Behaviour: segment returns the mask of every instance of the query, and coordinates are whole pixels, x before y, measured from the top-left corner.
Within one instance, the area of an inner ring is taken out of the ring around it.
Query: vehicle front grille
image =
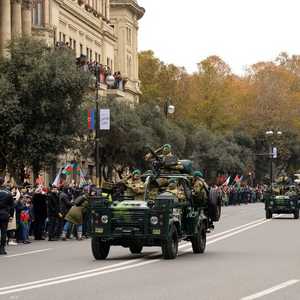
[[[144,233],[145,229],[145,220],[146,216],[145,211],[141,210],[136,210],[132,211],[128,210],[114,210],[112,214],[111,227],[112,225],[112,232],[126,230],[132,230],[136,232],[143,233]]]

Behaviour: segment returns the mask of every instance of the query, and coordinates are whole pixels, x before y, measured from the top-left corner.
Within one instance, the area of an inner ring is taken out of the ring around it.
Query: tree
[[[57,158],[58,154],[64,153],[66,149],[72,146],[77,133],[77,126],[80,119],[80,107],[83,96],[88,87],[89,75],[78,69],[75,63],[75,57],[70,49],[49,49],[45,43],[41,41],[27,38],[22,38],[12,42],[9,48],[11,59],[0,61],[1,84],[0,99],[4,106],[0,111],[0,120],[9,117],[13,119],[6,127],[1,137],[1,156],[13,174],[20,179],[20,173],[24,166],[32,166],[35,177],[41,168],[48,165]],[[9,98],[5,99],[8,93]]]

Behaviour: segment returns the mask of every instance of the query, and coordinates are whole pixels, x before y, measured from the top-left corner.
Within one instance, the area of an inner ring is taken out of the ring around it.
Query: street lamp
[[[166,118],[167,119],[169,114],[174,114],[175,112],[175,106],[171,104],[171,102],[170,98],[167,98],[164,105],[164,110]]]
[[[96,96],[95,100],[96,104],[96,124],[95,128],[96,132],[96,140],[95,145],[96,151],[96,157],[95,161],[96,167],[96,184],[99,189],[100,185],[101,172],[100,161],[100,149],[99,145],[100,137],[100,125],[99,104],[99,98],[100,78],[100,67],[98,64],[95,66],[96,86],[95,84],[96,92]],[[115,82],[115,78],[111,75],[108,75],[105,80],[105,83],[110,87],[114,86]]]
[[[273,189],[273,159],[276,158],[277,158],[277,149],[278,148],[274,147],[272,138],[270,144],[269,148],[270,166],[270,183],[271,193]],[[280,136],[283,134],[282,131],[278,131],[274,133],[274,131],[273,130],[269,130],[265,132],[266,136],[271,138],[276,135],[277,136],[279,137]]]

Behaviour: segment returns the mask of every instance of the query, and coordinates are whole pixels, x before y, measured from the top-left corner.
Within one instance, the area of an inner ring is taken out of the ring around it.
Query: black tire
[[[101,240],[101,238],[97,237],[93,237],[91,241],[92,252],[95,259],[98,260],[102,260],[106,259],[109,253],[110,249],[110,244],[107,242]]]
[[[199,224],[197,228],[197,233],[193,236],[191,240],[192,244],[193,253],[197,254],[206,252],[205,251],[206,245],[206,230],[207,232],[206,226],[202,223],[203,224]]]
[[[215,222],[219,221],[221,214],[221,197],[218,190],[219,189],[213,188],[212,187],[209,193],[208,204],[208,217],[214,222]]]
[[[297,209],[294,213],[294,219],[299,219],[299,209]]]
[[[141,253],[143,249],[143,245],[142,245],[138,243],[134,243],[130,245],[129,248],[130,252],[133,254],[139,254]]]
[[[267,209],[269,210],[266,210],[266,219],[271,219],[272,218],[272,214],[271,210]]]
[[[178,235],[177,230],[175,225],[172,225],[170,229],[169,234],[168,240],[163,242],[162,245],[162,254],[164,259],[174,259],[177,257],[178,251]]]

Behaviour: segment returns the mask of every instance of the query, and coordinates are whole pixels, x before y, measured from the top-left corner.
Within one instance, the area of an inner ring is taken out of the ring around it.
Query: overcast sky
[[[246,66],[261,61],[274,60],[280,52],[285,51],[291,54],[300,54],[300,0],[295,0],[138,0],[138,3],[146,9],[146,14],[140,22],[139,41],[139,50],[145,50],[152,49],[161,60],[167,63],[173,63],[179,66],[184,66],[190,73],[196,70],[196,63],[211,55],[218,55],[228,64],[235,73],[242,74]]]

